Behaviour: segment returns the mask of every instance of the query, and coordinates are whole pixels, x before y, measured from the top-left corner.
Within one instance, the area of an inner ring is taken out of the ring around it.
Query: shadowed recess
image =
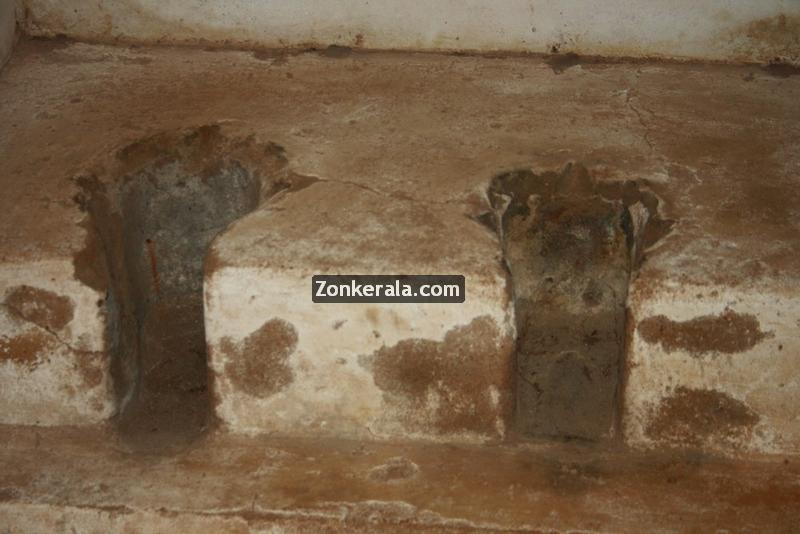
[[[671,222],[659,219],[656,197],[633,182],[596,182],[581,165],[570,164],[560,172],[535,173],[526,170],[507,173],[494,178],[489,190],[489,196],[496,215],[489,214],[489,223],[501,233],[505,260],[511,275],[517,325],[515,423],[518,431],[525,435],[593,440],[613,436],[619,412],[618,399],[625,344],[626,300],[631,270],[641,261],[644,250],[669,230]]]
[[[274,145],[260,145],[251,139],[227,139],[217,127],[209,126],[187,131],[158,135],[130,145],[118,153],[116,167],[102,175],[78,179],[84,191],[78,199],[90,213],[91,226],[100,245],[90,243],[86,249],[94,252],[94,264],[83,256],[76,260],[76,274],[96,283],[101,280],[107,290],[108,336],[113,355],[113,374],[121,412],[118,418],[120,432],[134,447],[161,448],[184,444],[200,434],[209,423],[210,407],[203,304],[204,257],[212,240],[227,226],[262,203],[264,192],[280,187],[281,172],[286,163],[281,148]]]

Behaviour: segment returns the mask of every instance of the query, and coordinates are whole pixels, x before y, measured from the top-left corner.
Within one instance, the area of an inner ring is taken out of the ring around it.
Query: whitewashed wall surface
[[[377,49],[499,51],[548,53],[555,51],[604,56],[656,57],[735,61],[800,61],[800,0],[425,0],[291,0],[18,0],[24,7],[26,32],[33,35],[64,35],[81,40],[177,43],[251,47],[317,46],[330,44]],[[15,0],[0,0],[4,5]]]

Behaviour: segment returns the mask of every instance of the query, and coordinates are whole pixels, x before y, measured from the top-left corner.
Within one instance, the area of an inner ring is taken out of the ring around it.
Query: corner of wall
[[[0,0],[0,70],[4,67],[11,55],[12,50],[19,34],[18,22],[24,13],[24,8],[22,4],[22,0]]]

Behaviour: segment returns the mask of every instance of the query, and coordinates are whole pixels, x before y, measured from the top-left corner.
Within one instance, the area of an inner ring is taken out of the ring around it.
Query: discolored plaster
[[[298,339],[296,329],[289,323],[280,319],[271,319],[239,343],[235,343],[229,338],[223,338],[220,343],[221,354],[228,362],[225,366],[225,376],[230,379],[234,386],[247,394],[262,398],[268,397],[277,393],[288,386],[294,379],[294,374],[288,360],[296,348]]]
[[[468,325],[454,328],[447,332],[441,342],[422,339],[405,339],[392,346],[385,346],[363,359],[362,363],[372,372],[375,383],[389,398],[390,410],[398,412],[403,424],[412,429],[427,429],[430,424],[439,433],[467,431],[489,434],[497,432],[498,421],[504,426],[508,418],[511,404],[511,385],[508,370],[504,370],[501,356],[508,351],[497,343],[504,338],[498,326],[490,316],[474,318]]]
[[[645,318],[637,326],[639,333],[647,343],[660,344],[666,352],[685,351],[697,356],[711,352],[732,354],[750,350],[765,338],[771,337],[773,333],[761,331],[758,318],[751,314],[735,312],[729,308],[720,314],[699,316],[687,321],[674,321],[662,315]]]
[[[12,288],[6,295],[5,306],[21,318],[31,322],[49,331],[55,331],[60,330],[66,326],[72,321],[74,314],[74,304],[70,298],[44,289],[23,285]]]
[[[106,380],[108,372],[108,363],[103,352],[85,351],[76,353],[77,368],[83,380],[84,385],[88,388],[94,388],[99,386]]]
[[[39,363],[42,353],[48,348],[52,347],[53,343],[51,336],[40,331],[31,331],[10,336],[4,335],[0,336],[0,361],[5,361],[25,366],[30,369],[34,369]]]
[[[774,59],[797,62],[800,58],[800,15],[787,10],[770,17],[759,18],[748,22],[733,32],[734,36],[739,37],[743,42],[738,46],[742,53],[756,54],[763,59],[770,61]]]
[[[722,441],[734,446],[746,439],[761,418],[746,404],[720,391],[715,390],[690,388],[679,386],[673,393],[662,400],[646,430],[648,436],[666,445],[699,447],[711,439]]]

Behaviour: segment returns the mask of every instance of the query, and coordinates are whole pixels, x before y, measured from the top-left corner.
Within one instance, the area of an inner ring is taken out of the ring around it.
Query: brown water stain
[[[105,213],[110,212],[108,196],[105,186],[94,176],[78,176],[73,180],[81,190],[73,197],[73,201],[77,204],[81,211],[91,216],[79,224],[85,230],[85,240],[83,248],[76,253],[73,258],[73,269],[74,277],[87,286],[100,292],[104,292],[108,289],[109,281],[108,265],[103,241],[97,229],[90,219],[94,212],[101,211]],[[110,226],[110,221],[103,221],[106,228]]]
[[[679,386],[673,395],[663,400],[646,431],[647,435],[666,444],[689,446],[702,446],[709,438],[722,440],[734,445],[736,439],[745,437],[759,421],[760,417],[744,403],[716,390],[694,389]]]
[[[660,344],[668,352],[683,350],[696,356],[707,352],[738,353],[748,350],[773,333],[761,331],[758,319],[753,314],[742,314],[726,309],[722,314],[701,316],[687,321],[674,321],[662,315],[648,317],[639,323],[638,330],[643,339],[649,343]]]
[[[77,354],[77,369],[81,376],[86,387],[91,388],[99,386],[103,381],[106,374],[106,368],[101,364],[105,357],[105,353],[93,351],[81,352]]]
[[[149,260],[154,290],[157,296],[160,292],[160,281],[158,269],[158,264],[155,243],[149,237],[145,242],[148,253]]]
[[[800,17],[781,13],[775,16],[755,20],[746,24],[740,33],[748,41],[752,51],[762,54],[770,54],[775,56],[797,54],[800,47]]]
[[[108,284],[108,277],[105,264],[103,247],[102,243],[94,229],[87,228],[86,238],[84,248],[75,254],[73,258],[73,268],[75,278],[91,288],[101,291],[106,291]]]
[[[406,339],[393,346],[380,349],[364,362],[372,370],[375,384],[389,396],[391,401],[400,403],[404,423],[413,428],[426,427],[429,397],[434,394],[438,399],[430,424],[441,433],[470,431],[495,434],[497,418],[505,419],[510,409],[510,370],[498,365],[498,360],[506,360],[512,346],[506,342],[493,319],[483,315],[467,325],[451,329],[441,342],[422,339]],[[495,405],[488,392],[491,386],[495,386],[499,398]]]
[[[49,336],[39,331],[33,331],[24,333],[13,337],[5,336],[0,337],[0,361],[10,361],[16,364],[28,366],[31,370],[38,366],[40,358],[40,353],[49,346],[52,340]]]
[[[227,138],[219,124],[207,124],[195,128],[164,132],[145,138],[126,146],[116,153],[117,167],[109,172],[115,175],[122,176],[131,175],[145,168],[157,168],[171,161],[180,161],[183,170],[187,175],[194,174],[207,178],[219,173],[222,167],[233,161],[246,167],[259,177],[263,174],[271,176],[284,168],[287,162],[284,149],[273,143],[258,143],[253,135],[243,138]]]
[[[227,337],[221,341],[220,348],[229,360],[225,367],[225,373],[236,387],[250,395],[262,398],[271,396],[287,387],[294,379],[292,370],[288,363],[288,358],[295,350],[298,339],[297,333],[293,325],[280,319],[273,319],[266,322],[258,329],[241,342],[237,344]]]
[[[44,289],[23,285],[15,287],[7,294],[5,304],[13,313],[25,320],[51,331],[56,331],[61,329],[71,322],[74,316],[74,304],[69,298]]]

